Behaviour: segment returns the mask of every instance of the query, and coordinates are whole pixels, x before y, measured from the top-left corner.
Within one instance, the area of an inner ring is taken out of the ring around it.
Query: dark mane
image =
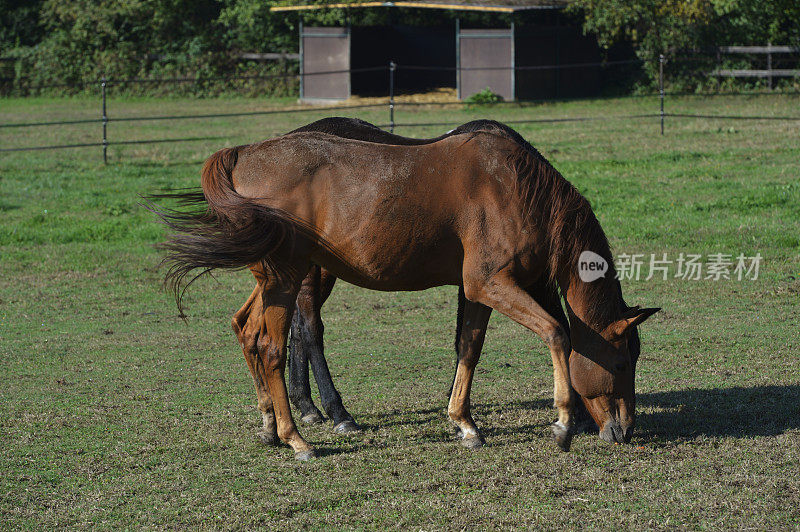
[[[618,317],[624,308],[609,243],[605,234],[589,203],[570,182],[565,179],[539,152],[518,133],[506,125],[496,122],[485,121],[482,130],[512,139],[518,147],[508,154],[506,161],[517,177],[517,192],[531,222],[545,228],[549,251],[549,263],[548,274],[550,282],[554,284],[565,281],[575,285],[575,289],[583,291],[584,296],[592,300],[593,304],[588,306],[589,314],[585,318],[590,326],[603,327]],[[609,263],[609,270],[604,277],[591,283],[582,282],[577,275],[579,259],[582,252],[587,250],[597,253]]]
[[[541,157],[529,143],[513,129],[497,121],[484,119],[474,120],[461,125],[439,136],[430,138],[415,138],[399,136],[385,131],[377,126],[358,118],[336,117],[326,117],[291,131],[287,134],[310,132],[318,132],[330,134],[338,137],[383,144],[406,145],[424,145],[439,141],[452,136],[467,133],[475,133],[479,131],[498,131],[524,146]]]

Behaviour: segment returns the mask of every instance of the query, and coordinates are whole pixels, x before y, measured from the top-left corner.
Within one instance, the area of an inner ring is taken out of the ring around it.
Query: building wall
[[[518,12],[515,16],[514,39],[490,38],[467,38],[476,33],[488,34],[499,29],[507,35],[510,29],[499,23],[493,28],[481,29],[466,28],[461,31],[465,38],[457,51],[456,21],[443,19],[441,25],[423,26],[396,24],[381,26],[355,26],[350,29],[349,50],[345,59],[342,55],[346,50],[332,41],[317,40],[310,46],[306,44],[304,64],[319,70],[347,64],[353,69],[388,66],[390,60],[399,64],[395,76],[395,92],[420,92],[441,87],[457,87],[456,68],[459,57],[464,68],[487,66],[496,70],[461,72],[461,97],[465,98],[487,87],[507,99],[524,100],[566,98],[597,95],[610,80],[609,74],[598,66],[588,66],[577,68],[539,68],[581,63],[595,63],[601,60],[602,54],[594,38],[582,35],[580,28],[561,13],[554,11]],[[388,95],[389,78],[387,69],[370,72],[354,72],[350,76],[334,75],[306,79],[306,88],[314,87],[314,98],[340,98],[345,92],[357,95]],[[326,28],[306,28],[306,32],[325,32]],[[510,68],[513,64],[518,68],[514,72],[496,67]],[[342,27],[329,29],[342,32]],[[307,90],[305,97],[312,97]]]

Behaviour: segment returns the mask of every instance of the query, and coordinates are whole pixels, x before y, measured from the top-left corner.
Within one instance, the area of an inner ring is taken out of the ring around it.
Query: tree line
[[[113,78],[163,78],[187,76],[209,80],[186,89],[196,93],[219,93],[227,90],[280,93],[297,90],[292,81],[226,83],[216,78],[239,74],[253,76],[296,71],[296,63],[244,61],[237,59],[242,52],[297,52],[297,26],[302,19],[306,24],[385,24],[391,20],[390,9],[323,10],[299,14],[271,13],[269,8],[277,2],[266,0],[0,0],[0,76],[5,87],[25,91],[32,87],[59,85],[54,91],[73,90],[106,76]],[[800,2],[794,0],[576,0],[568,3],[567,11],[604,49],[621,42],[629,43],[641,58],[650,60],[659,54],[679,50],[708,50],[718,46],[778,44],[800,46]],[[401,18],[405,23],[436,24],[458,16],[485,23],[498,22],[498,15],[405,10]],[[653,84],[656,72],[650,70],[642,83]],[[159,90],[158,86],[142,86],[140,91],[150,93]]]

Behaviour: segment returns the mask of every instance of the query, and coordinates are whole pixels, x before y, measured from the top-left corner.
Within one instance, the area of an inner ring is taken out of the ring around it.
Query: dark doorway
[[[441,87],[456,87],[456,42],[454,25],[431,27],[393,25],[389,26],[352,27],[351,64],[352,69],[387,66],[391,60],[398,64],[395,80],[395,92],[422,92]],[[351,79],[352,94],[365,96],[386,96],[388,92],[388,71],[385,69],[374,72],[353,72]]]

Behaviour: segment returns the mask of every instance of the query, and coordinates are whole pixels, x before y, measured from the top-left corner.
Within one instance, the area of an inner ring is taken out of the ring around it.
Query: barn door
[[[511,100],[515,99],[514,52],[514,31],[513,26],[509,29],[459,29],[457,33],[457,44],[459,69],[458,76],[458,93],[459,99],[464,99],[488,87],[494,92],[500,95],[506,100]]]
[[[350,27],[341,28],[335,27],[301,27],[300,36],[300,60],[301,72],[300,95],[301,99],[309,100],[320,99],[348,99],[351,93],[350,80]],[[335,72],[327,74],[317,74],[325,72]]]

